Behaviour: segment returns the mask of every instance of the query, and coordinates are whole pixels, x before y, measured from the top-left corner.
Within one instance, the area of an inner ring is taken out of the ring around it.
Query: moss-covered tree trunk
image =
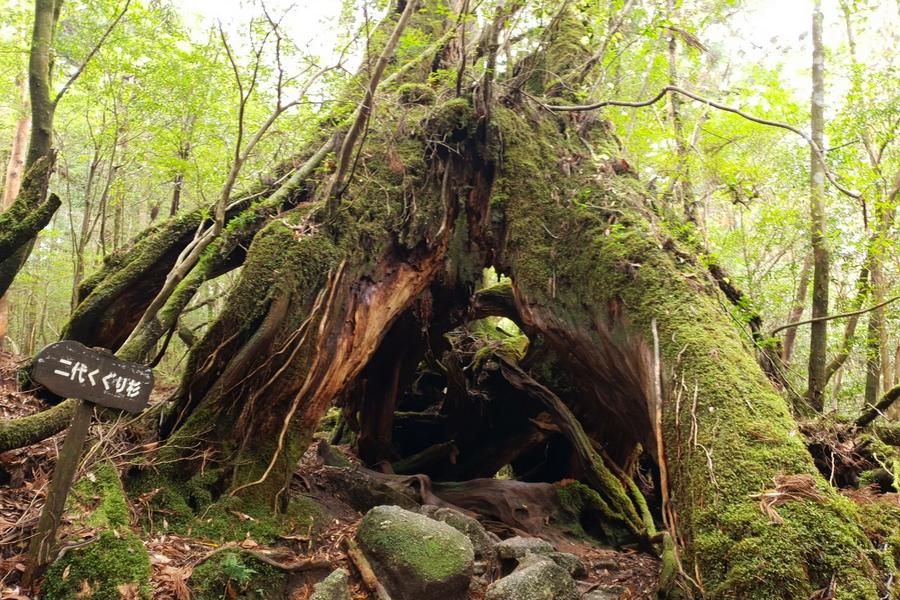
[[[579,448],[586,481],[608,492],[601,501],[639,504],[628,477],[641,451],[658,462],[665,524],[674,540],[684,582],[706,598],[803,599],[835,582],[839,599],[879,598],[878,551],[864,535],[855,508],[820,477],[782,397],[773,388],[726,311],[717,284],[649,207],[639,181],[608,163],[621,152],[601,120],[592,115],[556,116],[529,99],[563,97],[589,54],[581,45],[580,22],[563,9],[549,26],[538,54],[521,60],[503,86],[497,84],[497,36],[516,5],[503,8],[478,44],[483,76],[460,94],[437,78],[425,88],[426,69],[404,71],[408,84],[397,90],[379,89],[362,147],[345,177],[338,201],[326,192],[333,174],[322,168],[308,179],[301,206],[255,222],[242,273],[219,316],[193,348],[163,427],[164,444],[150,466],[133,476],[129,484],[167,505],[168,522],[207,513],[211,505],[239,502],[243,512],[284,510],[288,501],[283,492],[324,411],[371,365],[386,364],[389,371],[368,403],[366,433],[379,460],[390,407],[409,349],[388,333],[413,306],[426,307],[434,289],[471,290],[487,265],[511,276],[514,303],[500,297],[489,309],[519,319],[528,335],[554,355],[544,372],[507,369],[508,384],[552,409],[557,425]],[[83,308],[70,325],[70,334],[90,336],[89,323],[99,324],[107,346],[120,344],[151,295],[143,281],[156,276],[156,287],[200,223],[200,214],[185,217],[143,238],[132,255],[114,258],[102,278],[85,282]],[[426,5],[411,21],[409,41],[397,47],[434,58],[433,41],[443,39],[445,14]],[[624,518],[634,527],[647,513],[630,506]],[[418,309],[423,328],[444,318]],[[110,317],[129,314],[119,335]],[[415,63],[441,67],[439,59]]]
[[[875,549],[862,533],[854,505],[839,495],[819,475],[784,401],[758,367],[748,344],[723,310],[714,285],[646,206],[641,186],[630,176],[617,175],[589,154],[582,144],[571,142],[577,122],[534,116],[528,120],[504,110],[496,125],[505,143],[504,163],[493,193],[493,209],[503,216],[503,251],[499,264],[512,278],[519,311],[528,325],[544,335],[575,373],[592,374],[600,412],[651,438],[659,405],[666,524],[679,544],[683,572],[710,598],[805,598],[836,581],[838,598],[878,598],[880,582],[872,561]],[[797,493],[770,515],[760,507],[780,475],[806,475],[817,490]],[[615,151],[587,132],[597,153]],[[558,163],[578,164],[577,172],[564,177]],[[630,376],[642,370],[651,378]],[[658,401],[655,387],[663,388]]]

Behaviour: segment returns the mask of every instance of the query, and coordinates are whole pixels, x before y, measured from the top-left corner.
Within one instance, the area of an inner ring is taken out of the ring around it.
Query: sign
[[[152,370],[142,365],[124,361],[105,351],[93,350],[75,341],[62,341],[48,345],[42,349],[35,359],[31,374],[33,379],[54,393],[65,398],[79,398],[102,406],[138,413],[147,407],[153,384]]]

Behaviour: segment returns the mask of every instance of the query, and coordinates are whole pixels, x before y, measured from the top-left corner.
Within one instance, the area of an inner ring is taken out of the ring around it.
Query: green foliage
[[[285,573],[256,559],[250,555],[239,550],[226,550],[214,554],[195,568],[188,582],[196,600],[220,600],[224,598],[239,598],[243,600],[275,600],[283,597],[284,589],[287,579]]]

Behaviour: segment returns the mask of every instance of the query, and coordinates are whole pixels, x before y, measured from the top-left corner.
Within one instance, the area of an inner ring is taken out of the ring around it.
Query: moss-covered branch
[[[67,400],[47,410],[14,420],[0,421],[0,453],[13,449],[25,447],[39,442],[61,431],[71,423],[74,407],[74,400]]]

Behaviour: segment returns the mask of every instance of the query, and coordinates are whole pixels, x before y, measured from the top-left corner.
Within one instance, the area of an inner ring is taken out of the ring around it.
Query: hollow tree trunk
[[[712,598],[772,599],[805,598],[834,581],[840,598],[878,599],[878,575],[869,557],[878,553],[857,524],[854,506],[820,478],[783,400],[768,381],[719,301],[717,285],[646,207],[644,189],[630,174],[618,175],[594,156],[619,154],[601,121],[580,115],[558,118],[530,107],[513,85],[492,86],[497,62],[487,56],[486,76],[473,91],[432,107],[402,101],[397,93],[376,94],[374,115],[355,171],[346,174],[348,185],[330,211],[320,194],[331,175],[323,172],[310,186],[310,201],[273,220],[254,236],[241,275],[219,316],[193,348],[163,432],[166,437],[150,486],[193,510],[233,497],[257,507],[283,508],[282,493],[322,414],[372,361],[394,323],[439,279],[450,278],[472,287],[486,265],[511,275],[516,311],[528,331],[553,349],[579,392],[605,423],[605,440],[624,460],[642,447],[660,462],[666,523],[677,543],[685,573]],[[579,67],[591,54],[578,49],[582,35],[559,36],[550,30],[541,44],[541,73],[563,74]],[[801,493],[765,513],[759,499],[781,474],[803,476],[819,493]],[[513,379],[551,403],[573,439],[583,437],[558,402],[521,376]],[[503,12],[485,38],[486,53],[495,52]],[[555,27],[578,27],[562,10]],[[539,77],[521,77],[534,95]],[[586,464],[597,451],[581,455]],[[494,99],[491,89],[507,94]]]

